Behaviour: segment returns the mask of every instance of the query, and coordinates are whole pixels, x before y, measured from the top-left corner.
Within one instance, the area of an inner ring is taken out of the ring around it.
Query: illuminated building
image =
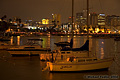
[[[62,25],[61,24],[61,15],[59,14],[52,14],[52,22],[58,26]]]
[[[111,16],[109,15],[107,16],[106,17],[106,25],[109,26],[120,26],[120,16],[112,15]]]
[[[86,24],[86,18],[84,17],[84,13],[82,12],[78,13],[76,13],[76,23],[81,26],[87,25]]]
[[[71,15],[68,19],[68,23],[72,23],[72,18]]]
[[[42,19],[42,24],[49,24],[49,19]]]
[[[70,17],[72,16],[68,17],[68,23],[71,24],[72,24],[72,17]],[[75,22],[74,18],[75,19],[73,16],[73,22]]]
[[[33,20],[25,20],[26,24],[29,24],[27,25],[32,26]]]
[[[98,26],[105,26],[105,18],[106,18],[105,14],[101,13],[103,14],[98,14]]]
[[[93,28],[94,27],[98,24],[98,15],[94,12],[95,13],[91,13],[90,16],[90,24]]]

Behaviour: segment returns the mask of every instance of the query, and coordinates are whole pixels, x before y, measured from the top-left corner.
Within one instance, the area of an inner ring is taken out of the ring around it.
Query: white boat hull
[[[63,71],[61,72],[70,71],[82,71],[91,70],[95,70],[100,69],[109,68],[112,63],[113,59],[101,59],[101,60],[86,62],[59,62],[61,63],[57,62],[58,63],[47,62],[47,66],[49,66],[49,71],[52,72],[58,72]]]

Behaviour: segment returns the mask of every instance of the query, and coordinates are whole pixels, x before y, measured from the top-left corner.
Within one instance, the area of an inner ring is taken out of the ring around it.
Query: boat
[[[52,55],[53,53],[53,60],[57,61],[55,60],[59,61],[57,60],[63,60],[68,58],[72,56],[76,57],[80,57],[78,58],[83,57],[88,57],[88,53],[87,55],[88,51],[74,51],[70,50],[66,51],[59,50],[55,50],[54,52],[53,50],[51,55],[50,53],[47,53],[43,54],[45,53],[40,54],[40,60],[43,61],[51,61],[52,59]]]
[[[50,61],[52,57],[52,53],[53,55],[53,59],[56,60],[61,60],[66,59],[71,56],[78,57],[88,57],[89,56],[88,52],[89,50],[89,46],[88,48],[89,44],[89,41],[87,40],[84,45],[79,48],[73,48],[72,45],[73,47],[73,43],[72,38],[69,44],[67,44],[63,42],[62,42],[58,45],[62,48],[55,50],[54,49],[51,53],[41,54],[40,55],[40,60],[43,61]]]
[[[13,47],[16,47],[18,45],[12,45],[5,43],[7,42],[0,41],[0,50],[6,50]]]
[[[51,51],[51,49],[49,48],[43,48],[41,45],[37,44],[36,40],[37,41],[44,41],[41,39],[28,39],[28,42],[24,45],[11,48],[7,49],[8,52],[13,56],[39,56],[40,53],[45,53]]]
[[[53,53],[52,55],[52,60],[48,62],[47,63],[46,69],[45,67],[42,71],[45,71],[47,69],[51,72],[71,72],[84,71],[95,70],[108,69],[111,65],[113,61],[113,58],[100,59],[95,56],[96,57],[87,56],[89,57],[79,57],[81,58],[73,56],[66,58],[68,59],[62,60],[58,60],[58,61],[53,59]],[[89,2],[89,0],[87,0],[87,41],[85,41],[89,43],[89,34],[88,34],[89,32],[88,25],[89,27],[88,23],[89,7],[88,8]],[[74,49],[76,50],[80,49],[81,52],[81,48],[77,48],[79,49]],[[73,8],[73,2],[72,4],[72,10]],[[82,49],[83,49],[86,47],[84,46]],[[72,13],[72,17],[73,19],[73,15]],[[71,1],[74,2],[74,0]],[[90,48],[85,48],[88,49]],[[72,11],[73,13],[73,10]],[[89,51],[88,52],[89,54]]]
[[[61,55],[59,54],[57,58],[56,60],[56,58],[53,53],[52,55],[51,53],[52,57],[50,60],[52,61],[47,62],[47,66],[50,72],[71,72],[82,71],[95,70],[108,69],[111,65],[113,61],[113,58],[110,58],[100,59],[96,57],[89,57],[91,56],[86,54],[88,51],[83,50],[85,49],[85,45],[81,47],[82,48],[77,48],[76,52],[74,48],[73,49],[74,51],[72,52],[70,50],[66,51],[66,50],[61,51]],[[88,41],[85,43],[86,44]],[[77,50],[79,49],[79,51]],[[71,54],[69,53],[71,52]],[[74,52],[75,54],[73,54]],[[71,55],[72,53],[73,55]],[[79,56],[80,55],[82,56]],[[43,70],[44,72],[44,69]]]
[[[66,72],[67,71],[68,72],[81,71],[96,70],[102,69],[100,70],[104,69],[108,69],[112,62],[113,62],[113,58],[100,59],[94,58],[79,58],[71,57],[66,60],[59,61],[53,62],[47,62],[47,66],[49,67],[49,71],[52,72]]]
[[[61,46],[64,47],[65,46],[69,46],[70,44],[70,43],[66,41],[64,42],[53,43],[57,46]]]

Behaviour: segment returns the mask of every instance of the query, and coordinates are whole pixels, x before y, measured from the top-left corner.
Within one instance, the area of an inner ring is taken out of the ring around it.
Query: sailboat
[[[99,59],[96,57],[84,57],[80,58],[82,57],[76,57],[72,56],[66,59],[67,60],[57,61],[53,61],[53,57],[52,57],[52,61],[47,62],[47,64],[46,68],[43,69],[43,71],[47,69],[49,69],[50,72],[69,72],[73,71],[71,72],[78,71],[84,71],[93,70],[108,69],[111,65],[113,61],[113,58]],[[89,51],[89,47],[85,48],[87,46],[84,46],[88,43],[89,45],[89,36],[88,34],[87,36],[87,40],[83,47],[82,48],[71,49],[74,50],[78,50],[80,49],[80,51],[83,49],[88,49]],[[87,27],[89,26],[88,23],[88,19],[89,9],[88,4],[89,6],[89,0],[87,0]],[[88,31],[87,31],[87,34],[90,32]],[[74,0],[71,1],[74,2]],[[86,29],[88,30],[88,28]],[[51,55],[53,56],[53,54]],[[69,49],[68,50],[69,52]]]

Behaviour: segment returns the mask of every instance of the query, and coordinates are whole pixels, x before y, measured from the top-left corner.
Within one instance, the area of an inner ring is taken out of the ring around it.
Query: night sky
[[[27,19],[32,19],[36,21],[41,21],[42,18],[51,18],[51,14],[54,13],[61,14],[61,18],[62,22],[66,22],[67,21],[69,16],[71,16],[71,1],[73,0],[0,0],[0,18],[5,15],[7,15],[7,19],[12,18],[12,20],[14,16],[21,18],[22,20],[23,21]],[[103,13],[111,15],[116,15],[120,16],[120,0],[90,0],[90,12]],[[86,0],[75,0],[75,8],[74,15],[78,12],[82,12],[83,9],[86,9]]]

